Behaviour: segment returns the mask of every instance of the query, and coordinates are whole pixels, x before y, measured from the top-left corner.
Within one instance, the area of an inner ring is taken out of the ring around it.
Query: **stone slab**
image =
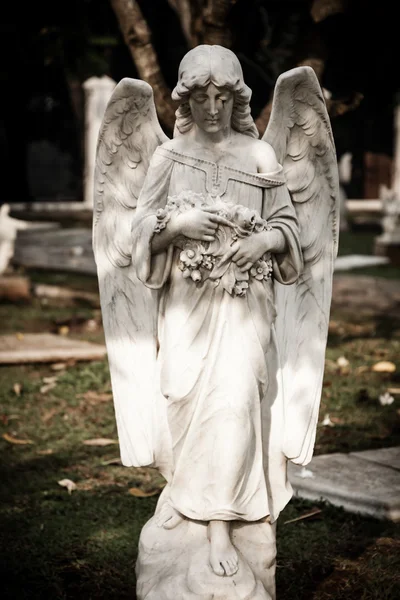
[[[385,448],[374,450],[370,450],[358,452],[350,453],[350,456],[370,461],[381,465],[387,467],[400,471],[400,445],[395,447]]]
[[[315,457],[306,468],[306,473],[300,466],[289,463],[289,478],[296,496],[313,501],[325,500],[350,512],[396,521],[400,521],[400,471],[364,458],[350,454],[335,453]]]
[[[92,234],[90,229],[84,228],[70,228],[57,231],[40,232],[32,230],[19,232],[16,242],[13,263],[24,267],[66,271],[95,275],[97,272],[92,247]]]
[[[359,255],[350,255],[340,256],[336,259],[335,264],[335,271],[345,271],[357,268],[361,268],[373,266],[385,265],[390,263],[390,259],[385,256]]]
[[[49,333],[41,334],[35,334],[31,333],[18,336],[14,335],[4,335],[0,336],[0,364],[48,363],[72,360],[78,361],[95,360],[102,359],[106,353],[106,349],[104,345],[90,343],[85,341],[76,340]]]

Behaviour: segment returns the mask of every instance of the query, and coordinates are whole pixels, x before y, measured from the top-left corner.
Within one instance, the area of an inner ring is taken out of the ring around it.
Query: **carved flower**
[[[272,230],[272,226],[264,219],[263,219],[259,216],[257,216],[254,227],[254,231],[258,233],[265,230]]]
[[[250,270],[250,275],[259,281],[271,279],[272,275],[273,268],[271,259],[266,260],[258,260],[253,266]]]
[[[249,285],[247,281],[236,281],[236,282],[233,288],[233,292],[235,296],[239,296],[242,297],[246,295]]]
[[[186,247],[181,251],[180,256],[180,261],[184,268],[188,268],[192,269],[198,267],[202,263],[203,259],[203,254],[199,245],[200,244],[191,244]]]
[[[201,265],[203,267],[206,269],[211,270],[215,264],[216,260],[214,256],[208,255],[204,255],[203,258]]]
[[[170,213],[165,209],[161,209],[161,208],[156,211],[156,215],[157,221],[154,227],[154,233],[158,233],[165,228],[167,224],[170,219]]]

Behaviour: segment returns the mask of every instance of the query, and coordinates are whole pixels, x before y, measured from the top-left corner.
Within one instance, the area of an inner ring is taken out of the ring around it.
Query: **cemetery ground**
[[[0,366],[0,389],[1,503],[0,508],[2,597],[6,599],[55,599],[119,600],[135,598],[135,579],[134,567],[140,530],[152,514],[164,482],[154,469],[126,469],[120,463],[107,360],[88,362]],[[277,533],[278,545],[277,594],[279,600],[370,600],[398,600],[400,596],[400,524],[349,513],[325,503],[314,503],[293,499],[280,516]],[[319,454],[362,450],[400,445],[400,315],[383,310],[372,313],[334,305],[331,317],[324,384],[315,452]],[[46,332],[103,343],[100,308],[84,300],[33,298],[20,304],[3,302],[0,306],[1,332],[23,337],[27,332]],[[32,281],[97,293],[97,280],[90,276],[34,271],[26,271]]]

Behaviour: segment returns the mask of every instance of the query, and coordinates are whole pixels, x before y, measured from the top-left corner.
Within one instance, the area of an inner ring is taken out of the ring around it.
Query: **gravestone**
[[[382,234],[375,239],[375,254],[388,257],[393,265],[400,266],[400,104],[396,106],[395,119],[396,136],[394,162],[394,174],[391,190],[385,186],[381,186],[381,196],[383,212],[382,221]]]
[[[84,207],[93,208],[93,188],[97,141],[100,128],[106,107],[116,84],[114,80],[105,75],[101,77],[92,77],[86,80],[83,85],[85,96],[85,158]]]

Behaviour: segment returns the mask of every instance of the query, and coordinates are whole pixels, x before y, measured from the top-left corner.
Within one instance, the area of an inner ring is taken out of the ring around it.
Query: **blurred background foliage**
[[[22,201],[39,199],[29,183],[29,171],[41,169],[40,156],[46,149],[38,143],[44,140],[54,145],[67,164],[68,176],[61,190],[48,189],[48,195],[63,199],[81,199],[84,124],[82,83],[91,76],[108,75],[118,82],[123,76],[148,79],[158,91],[155,95],[160,119],[167,134],[172,132],[173,112],[169,92],[175,85],[179,62],[189,48],[200,43],[218,43],[231,48],[240,57],[246,81],[253,91],[252,111],[260,130],[264,131],[269,116],[270,102],[276,80],[281,72],[301,64],[313,65],[329,97],[328,102],[339,156],[352,151],[354,176],[347,192],[350,197],[364,197],[365,153],[369,152],[393,156],[393,109],[399,87],[400,72],[397,67],[397,23],[391,3],[387,0],[366,3],[361,0],[74,0],[60,3],[41,0],[36,3],[19,4],[8,2],[3,9],[0,40],[3,60],[0,75],[3,92],[1,99],[0,153],[6,169],[18,163],[20,176],[17,182],[6,181],[0,201]]]

